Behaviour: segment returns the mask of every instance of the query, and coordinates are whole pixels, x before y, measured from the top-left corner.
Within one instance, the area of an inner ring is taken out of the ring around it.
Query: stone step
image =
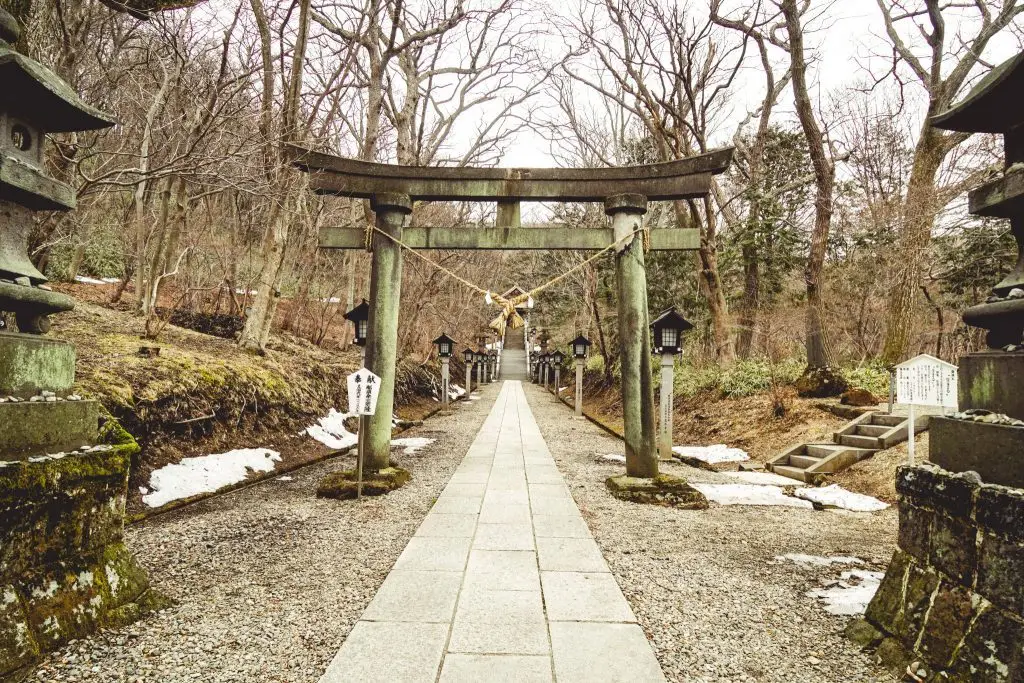
[[[824,458],[847,449],[845,446],[838,445],[834,444],[807,444],[806,449],[807,454],[816,458]]]
[[[800,468],[786,465],[775,465],[772,470],[776,474],[799,481],[807,481],[807,474],[805,470]]]
[[[856,434],[859,435],[873,437],[881,437],[892,429],[892,427],[885,425],[858,425],[856,428]]]
[[[791,455],[789,458],[789,465],[802,469],[805,469],[814,466],[820,462],[820,458],[808,455]]]
[[[882,446],[876,437],[853,435],[840,435],[838,443],[843,445],[872,450],[880,450]]]
[[[907,418],[903,416],[886,414],[886,413],[877,412],[872,414],[870,420],[872,425],[882,425],[890,427],[895,427],[900,425],[905,422]]]

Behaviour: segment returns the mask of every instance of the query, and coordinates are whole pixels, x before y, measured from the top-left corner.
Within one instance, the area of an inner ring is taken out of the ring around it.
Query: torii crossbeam
[[[599,250],[616,244],[616,279],[627,475],[646,479],[659,474],[655,445],[655,421],[646,275],[640,230],[648,201],[698,199],[709,194],[712,177],[727,170],[734,150],[727,148],[675,161],[638,166],[605,168],[523,168],[417,167],[381,164],[339,157],[291,146],[289,150],[296,166],[310,174],[310,185],[316,193],[371,200],[377,227],[372,239],[371,308],[366,349],[366,366],[382,379],[376,414],[359,433],[366,468],[373,471],[388,467],[393,409],[402,255],[397,240],[414,249],[564,249]],[[603,202],[612,224],[608,229],[520,228],[520,201]],[[403,227],[414,201],[493,201],[498,203],[497,228]],[[682,250],[699,248],[699,231],[687,229],[651,230],[651,249]],[[363,229],[331,227],[321,231],[320,247],[353,249],[365,246]]]

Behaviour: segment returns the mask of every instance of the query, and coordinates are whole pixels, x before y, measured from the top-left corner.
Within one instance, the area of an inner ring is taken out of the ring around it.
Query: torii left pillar
[[[636,194],[622,194],[606,198],[605,211],[611,218],[614,238],[617,244],[616,261],[616,278],[625,446],[627,477],[652,478],[659,474],[658,460],[655,448],[655,417],[645,258],[642,230],[643,215],[647,212],[647,197]]]
[[[382,379],[375,413],[369,417],[366,432],[359,435],[366,471],[375,472],[388,467],[389,463],[397,356],[397,337],[403,261],[401,248],[395,241],[375,231],[372,242],[370,310],[366,348],[366,367]],[[397,240],[401,240],[405,217],[412,212],[412,203],[408,194],[378,193],[372,198],[372,207],[376,215],[376,228]]]

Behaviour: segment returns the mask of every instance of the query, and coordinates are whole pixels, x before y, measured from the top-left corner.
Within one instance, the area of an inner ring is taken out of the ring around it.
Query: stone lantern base
[[[100,627],[123,625],[166,601],[149,587],[147,575],[123,544],[124,515],[130,462],[140,447],[111,417],[100,426],[100,404],[68,395],[74,376],[75,353],[72,345],[31,335],[0,333],[0,588],[0,681],[14,681],[44,653]]]

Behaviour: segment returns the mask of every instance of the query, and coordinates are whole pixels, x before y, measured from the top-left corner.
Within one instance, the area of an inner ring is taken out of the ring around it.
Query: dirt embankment
[[[73,342],[77,350],[76,391],[101,402],[139,441],[143,448],[131,474],[132,507],[138,507],[138,487],[146,485],[153,470],[183,458],[243,447],[271,447],[282,452],[283,466],[320,458],[330,450],[298,433],[334,408],[346,409],[345,377],[360,366],[359,350],[329,351],[294,336],[274,334],[264,356],[241,350],[234,341],[168,325],[156,341],[142,339],[144,320],[139,316],[84,301],[76,290],[79,301],[75,311],[53,317],[52,337]],[[435,380],[429,370],[407,360],[400,364],[396,392],[400,417],[414,421],[438,405],[429,396]]]

